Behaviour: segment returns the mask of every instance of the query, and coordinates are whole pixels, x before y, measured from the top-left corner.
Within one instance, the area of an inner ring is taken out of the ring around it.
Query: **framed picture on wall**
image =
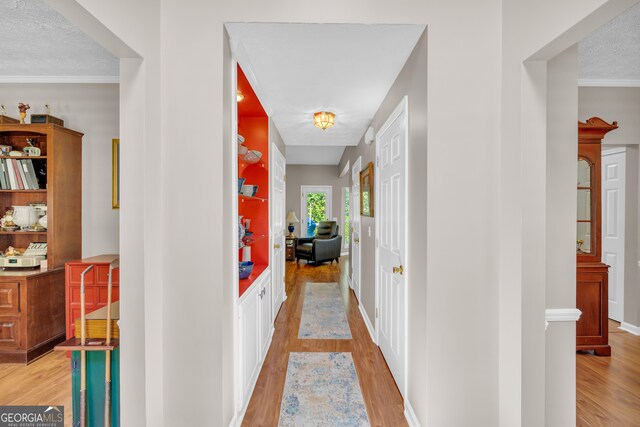
[[[360,204],[361,216],[374,217],[374,204],[373,200],[374,195],[373,186],[373,163],[369,162],[365,168],[360,173],[359,179],[360,179]]]
[[[112,209],[119,209],[120,205],[120,181],[119,177],[120,149],[120,139],[113,139],[112,142]]]

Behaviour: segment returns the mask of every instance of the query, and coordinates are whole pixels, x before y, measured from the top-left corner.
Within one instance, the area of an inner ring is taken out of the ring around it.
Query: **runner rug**
[[[302,339],[352,339],[344,305],[338,283],[317,283],[307,282],[303,304],[302,313],[298,337]]]
[[[319,426],[370,426],[351,353],[345,352],[291,352],[289,357],[283,397],[278,425],[282,427]]]

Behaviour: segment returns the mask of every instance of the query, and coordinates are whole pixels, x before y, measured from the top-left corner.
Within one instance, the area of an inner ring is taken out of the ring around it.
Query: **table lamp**
[[[288,224],[289,237],[291,238],[296,236],[293,234],[295,227],[295,223],[298,223],[299,221],[294,211],[289,211],[287,215],[286,221]]]

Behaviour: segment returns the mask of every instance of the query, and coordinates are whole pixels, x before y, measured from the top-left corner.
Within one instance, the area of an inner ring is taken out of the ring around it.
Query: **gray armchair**
[[[341,250],[342,238],[338,233],[340,228],[335,221],[321,221],[316,228],[316,237],[297,238],[297,244],[295,252],[296,262],[302,259],[318,264],[327,261],[334,261],[339,262]]]

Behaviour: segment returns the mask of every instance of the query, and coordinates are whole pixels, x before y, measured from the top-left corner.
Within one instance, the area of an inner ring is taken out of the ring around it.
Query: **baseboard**
[[[353,284],[350,276],[347,276],[348,284],[350,289],[353,289]]]
[[[405,408],[404,415],[409,426],[412,427],[420,427],[420,424],[410,403],[406,398],[404,402],[405,404]]]
[[[620,329],[630,333],[637,336],[640,336],[640,327],[628,323],[622,322],[620,327],[618,328]]]
[[[229,424],[229,427],[237,427],[238,423],[237,422],[237,417],[235,414],[234,416],[231,420]]]
[[[370,335],[373,342],[376,343],[374,332],[374,329],[366,312],[361,304],[359,304],[358,307],[360,311],[368,331]]]

